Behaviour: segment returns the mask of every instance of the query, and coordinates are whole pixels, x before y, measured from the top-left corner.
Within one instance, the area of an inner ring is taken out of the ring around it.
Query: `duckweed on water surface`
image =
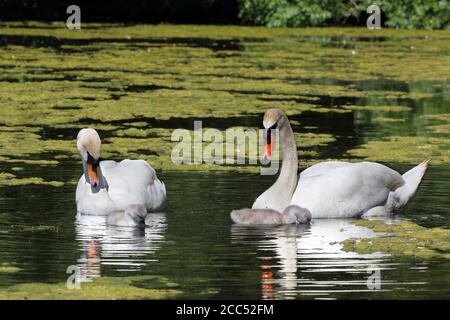
[[[433,122],[438,122],[442,124],[436,124],[429,126],[430,130],[434,133],[441,134],[448,134],[450,131],[450,114],[436,114],[434,115],[426,115],[422,117],[426,120],[429,120]]]
[[[373,238],[355,239],[348,239],[343,242],[345,251],[353,251],[361,254],[379,252],[383,252],[395,255],[399,255],[412,256],[420,258],[433,258],[440,257],[450,259],[450,230],[441,228],[426,228],[409,221],[404,221],[392,224],[388,224],[378,220],[356,220],[354,224],[372,229],[376,232],[387,233],[387,235]]]
[[[59,181],[46,181],[39,177],[35,177],[17,178],[14,174],[2,172],[0,172],[0,185],[7,186],[30,185],[30,184],[41,185],[45,185],[49,186],[58,187],[64,185],[64,183]]]
[[[348,152],[350,156],[362,157],[366,160],[388,162],[394,159],[399,162],[412,163],[419,163],[427,159],[432,159],[432,163],[438,164],[441,163],[448,163],[450,160],[450,140],[446,138],[418,137],[411,137],[394,136],[379,140],[371,141],[359,148],[351,150]]]
[[[21,271],[22,269],[18,267],[13,264],[9,263],[0,263],[0,274],[5,273],[16,273]]]
[[[371,30],[347,28],[278,29],[226,26],[138,25],[132,26],[88,24],[81,30],[74,32],[66,29],[63,23],[12,22],[0,24],[0,161],[6,166],[23,163],[43,166],[60,165],[60,160],[78,158],[75,143],[76,134],[80,128],[89,126],[98,129],[104,141],[104,158],[121,159],[125,157],[146,159],[158,170],[234,170],[256,172],[259,168],[253,165],[185,164],[177,165],[170,160],[171,150],[177,144],[169,139],[175,128],[192,128],[193,120],[209,119],[223,128],[235,126],[258,127],[264,110],[274,107],[283,108],[295,124],[301,160],[309,164],[329,158],[352,158],[391,162],[413,162],[432,157],[433,163],[450,163],[448,151],[448,122],[436,123],[430,118],[449,113],[450,31]],[[0,185],[31,179],[36,183],[46,183],[27,176],[0,178]],[[371,136],[365,126],[383,134]],[[394,146],[398,152],[388,152]]]
[[[14,229],[29,233],[47,232],[51,232],[58,233],[59,231],[59,226],[55,225],[40,225],[42,224],[36,225],[26,225],[20,224],[22,225],[10,225],[9,228]]]
[[[57,283],[53,284],[43,283],[31,283],[19,284],[9,287],[0,289],[0,300],[6,300],[16,299],[21,300],[57,300],[61,299],[68,300],[89,300],[93,299],[102,300],[131,299],[164,299],[173,298],[181,294],[181,291],[169,288],[177,285],[168,282],[165,278],[150,276],[136,276],[134,277],[103,277],[96,279],[92,282],[82,283],[80,289],[68,289],[66,283]],[[149,289],[136,286],[141,281],[151,281],[160,286],[163,285],[168,289]]]

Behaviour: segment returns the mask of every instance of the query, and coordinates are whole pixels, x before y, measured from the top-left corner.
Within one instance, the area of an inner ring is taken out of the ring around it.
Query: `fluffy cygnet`
[[[291,205],[286,207],[282,213],[275,210],[269,209],[249,209],[233,210],[230,215],[233,222],[240,224],[255,225],[268,225],[291,224],[295,223],[300,224],[306,224],[310,222],[311,218],[311,213],[306,209],[295,205]]]

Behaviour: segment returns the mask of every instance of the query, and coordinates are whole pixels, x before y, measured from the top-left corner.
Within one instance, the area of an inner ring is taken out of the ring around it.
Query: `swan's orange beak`
[[[97,173],[97,172],[94,168],[92,163],[88,163],[87,168],[88,166],[88,170],[89,184],[90,182],[91,186],[96,187],[99,183],[99,179]]]
[[[263,147],[261,156],[263,160],[265,159],[270,160],[272,155],[272,144],[270,143],[265,143]]]
[[[273,148],[272,141],[272,128],[270,128],[264,130],[264,142],[262,150],[261,159],[263,161],[267,159],[267,161],[270,161],[272,156],[272,146]]]

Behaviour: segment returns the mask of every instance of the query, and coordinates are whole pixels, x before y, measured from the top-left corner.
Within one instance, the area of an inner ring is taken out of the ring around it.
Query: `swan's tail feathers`
[[[387,203],[387,207],[390,212],[395,211],[400,209],[406,205],[414,196],[417,190],[428,167],[430,160],[426,160],[421,163],[415,167],[403,174],[402,176],[405,182],[404,185],[398,188],[394,191],[390,192]]]
[[[160,181],[157,177],[151,185],[148,186],[149,200],[148,208],[152,211],[158,211],[162,209],[163,209],[166,198],[166,188],[164,182]]]

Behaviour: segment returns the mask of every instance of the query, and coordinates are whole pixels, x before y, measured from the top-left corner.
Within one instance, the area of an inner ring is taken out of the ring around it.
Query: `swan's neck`
[[[286,121],[286,124],[279,130],[281,147],[282,151],[282,161],[280,173],[277,179],[272,188],[278,192],[286,194],[289,201],[285,206],[289,205],[291,199],[294,192],[296,188],[297,182],[298,158],[295,140],[293,132],[291,127],[288,121]]]
[[[296,145],[294,135],[291,127],[286,118],[285,124],[279,131],[280,142],[282,151],[282,163],[280,173],[276,181],[273,185],[257,198],[252,208],[270,208],[282,212],[290,203],[297,184],[297,179],[298,159]]]

